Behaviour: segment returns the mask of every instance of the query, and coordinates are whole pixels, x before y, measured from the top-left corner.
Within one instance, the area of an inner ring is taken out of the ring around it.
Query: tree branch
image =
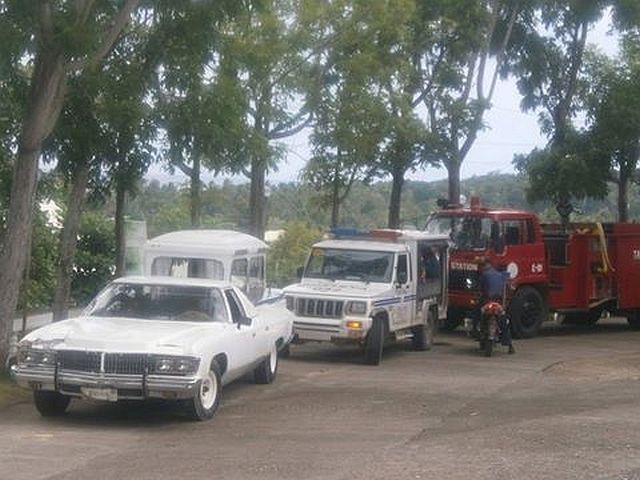
[[[182,171],[182,172],[190,178],[191,178],[192,175],[194,171],[194,169],[190,167],[181,159],[172,159],[172,164]]]
[[[311,112],[305,120],[296,126],[290,129],[286,130],[280,130],[281,126],[277,127],[266,135],[269,140],[275,140],[285,138],[294,135],[298,133],[310,125],[314,117],[313,112]]]
[[[95,65],[101,61],[108,53],[124,28],[128,22],[132,13],[137,7],[141,0],[126,0],[124,5],[116,14],[110,27],[103,36],[99,46],[93,54],[85,58],[69,62],[66,67],[66,71],[71,71],[82,70],[88,66]]]

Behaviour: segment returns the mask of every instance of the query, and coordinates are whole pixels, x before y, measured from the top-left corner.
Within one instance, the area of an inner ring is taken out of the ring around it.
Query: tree
[[[429,154],[438,158],[447,169],[449,182],[449,202],[459,203],[461,166],[472,148],[480,131],[484,128],[483,120],[485,112],[490,109],[500,73],[504,71],[514,31],[522,19],[526,2],[517,0],[465,0],[461,1],[440,0],[427,2],[418,2],[412,25],[413,32],[410,56],[413,66],[412,79],[414,83],[410,104],[423,119],[427,132],[425,147]]]
[[[541,129],[550,138],[546,149],[534,151],[530,156],[516,158],[516,167],[530,176],[530,200],[552,199],[564,225],[568,224],[571,211],[571,198],[594,195],[601,196],[606,194],[599,176],[587,174],[581,177],[581,181],[575,181],[584,172],[575,168],[594,167],[587,164],[588,159],[578,157],[584,154],[573,120],[579,107],[577,96],[583,87],[583,68],[589,28],[600,18],[606,2],[602,0],[590,0],[579,2],[542,2],[537,10],[538,15],[532,17],[528,29],[521,31],[516,46],[518,54],[513,56],[519,60],[511,65],[519,79],[518,86],[523,97],[522,106],[524,110],[539,110]]]
[[[628,194],[630,182],[635,179],[640,153],[640,44],[638,36],[629,34],[624,40],[620,57],[615,59],[609,59],[600,55],[593,55],[590,62],[590,78],[591,90],[587,104],[587,111],[591,124],[589,131],[590,154],[601,167],[609,170],[609,175],[598,177],[604,182],[607,178],[617,185],[618,193],[617,204],[619,223],[628,221],[629,199]]]
[[[275,167],[282,153],[282,147],[277,141],[296,134],[308,126],[313,118],[313,95],[309,94],[315,76],[314,61],[323,45],[323,41],[316,38],[307,20],[307,7],[313,12],[317,2],[293,0],[265,0],[258,5],[250,5],[228,25],[222,55],[230,64],[243,92],[249,124],[243,150],[249,164],[244,173],[250,178],[249,225],[250,233],[259,238],[263,238],[266,222],[266,208],[265,186],[267,170]]]
[[[4,236],[1,261],[4,268],[0,272],[0,364],[4,364],[8,350],[11,327],[26,260],[26,252],[22,246],[29,237],[32,220],[38,161],[44,140],[49,136],[55,126],[64,102],[68,78],[97,65],[110,50],[141,0],[126,0],[119,5],[108,2],[96,2],[92,0],[81,0],[63,4],[46,0],[38,2],[15,2],[3,1],[0,7],[6,16],[19,25],[26,34],[24,48],[20,57],[15,57],[17,68],[24,65],[25,60],[29,59],[30,83],[18,141],[18,150],[14,166],[11,196],[7,226]]]

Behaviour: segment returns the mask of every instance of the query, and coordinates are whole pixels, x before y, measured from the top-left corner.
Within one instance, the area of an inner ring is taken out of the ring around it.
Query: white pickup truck
[[[312,246],[300,283],[289,286],[285,289],[286,308],[294,313],[294,342],[301,343],[310,341],[357,344],[363,346],[366,363],[377,365],[381,361],[384,345],[387,341],[411,338],[415,349],[424,350],[430,349],[439,320],[446,318],[447,294],[448,238],[417,231],[389,230],[373,230],[366,232],[335,228],[329,238]]]

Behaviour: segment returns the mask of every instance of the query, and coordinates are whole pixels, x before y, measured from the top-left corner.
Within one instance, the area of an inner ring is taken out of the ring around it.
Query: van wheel
[[[538,332],[543,322],[548,316],[548,308],[542,296],[537,289],[529,286],[524,286],[516,291],[515,295],[510,301],[508,310],[512,323],[513,333],[516,338],[529,338],[535,336]]]
[[[258,384],[267,384],[272,383],[276,376],[278,367],[278,353],[276,345],[274,343],[269,355],[254,371],[254,381]]]
[[[193,398],[185,401],[188,416],[194,420],[202,421],[207,420],[213,417],[219,405],[222,389],[221,377],[217,363],[214,362],[206,376],[201,381],[199,387]]]
[[[433,344],[435,331],[436,329],[433,311],[429,310],[425,312],[426,319],[424,324],[412,327],[412,335],[413,333],[412,342],[413,348],[418,351],[425,351],[430,350]]]
[[[70,402],[70,397],[53,391],[39,391],[37,390],[33,392],[35,406],[39,413],[44,417],[49,417],[60,416],[64,414]]]
[[[379,316],[373,320],[373,322],[367,338],[364,355],[366,363],[370,365],[377,365],[381,362],[385,336],[385,322]]]

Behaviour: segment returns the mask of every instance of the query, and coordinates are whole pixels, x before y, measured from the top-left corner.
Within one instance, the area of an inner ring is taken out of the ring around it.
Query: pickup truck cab
[[[312,246],[300,283],[285,287],[286,308],[294,314],[294,342],[301,343],[310,341],[355,344],[363,346],[366,363],[379,365],[385,342],[411,337],[415,349],[426,350],[431,347],[439,319],[446,318],[447,299],[448,241],[446,236],[436,236],[417,231],[389,230],[373,230],[366,232],[343,229],[332,230],[329,238]]]

